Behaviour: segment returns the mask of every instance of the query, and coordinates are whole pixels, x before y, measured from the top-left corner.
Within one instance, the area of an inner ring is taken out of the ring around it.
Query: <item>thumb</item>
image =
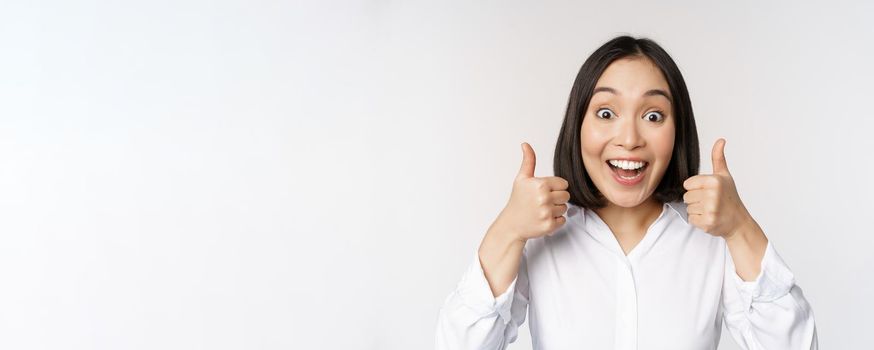
[[[730,175],[727,165],[725,157],[724,151],[726,140],[720,137],[715,143],[712,151],[712,155],[713,173],[723,175]]]
[[[519,173],[516,177],[525,177],[529,178],[534,177],[534,171],[535,169],[536,157],[533,149],[528,143],[524,142],[522,144],[523,158],[521,167]]]

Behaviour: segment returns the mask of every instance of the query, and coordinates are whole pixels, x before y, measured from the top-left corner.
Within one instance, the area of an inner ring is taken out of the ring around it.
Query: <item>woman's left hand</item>
[[[740,199],[732,177],[728,170],[724,154],[725,140],[721,138],[715,142],[712,152],[713,175],[697,175],[689,178],[682,184],[687,191],[682,198],[687,205],[688,222],[706,232],[727,239],[731,238],[742,226],[754,221]]]

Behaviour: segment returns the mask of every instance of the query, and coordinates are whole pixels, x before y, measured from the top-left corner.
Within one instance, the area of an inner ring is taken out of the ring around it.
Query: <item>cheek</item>
[[[581,141],[583,149],[586,149],[600,154],[611,137],[611,130],[607,127],[603,125],[598,125],[595,123],[589,123],[589,119],[584,119],[580,133]]]
[[[650,135],[650,145],[652,146],[652,150],[657,159],[661,159],[662,160],[660,168],[666,168],[672,156],[675,139],[675,133],[674,128],[672,125],[671,127],[660,129]]]
[[[580,134],[581,142],[581,151],[584,163],[588,169],[600,163],[601,156],[604,148],[605,142],[603,133],[596,130],[589,125],[585,124],[585,119]]]
[[[666,133],[658,136],[658,142],[656,142],[656,153],[663,157],[670,158],[673,150],[675,140],[674,133],[672,132],[670,133]]]
[[[675,140],[675,128],[672,126],[662,134],[659,136],[662,138],[662,142],[658,143],[662,146],[658,151],[670,158],[673,151]]]

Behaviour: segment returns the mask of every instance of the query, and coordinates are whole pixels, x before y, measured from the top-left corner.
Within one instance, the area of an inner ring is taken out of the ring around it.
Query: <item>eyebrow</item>
[[[663,90],[659,89],[651,89],[644,93],[643,96],[646,97],[660,95],[672,102],[672,100],[669,94]],[[599,92],[609,92],[616,95],[622,95],[615,89],[610,87],[602,86],[594,89],[592,95],[593,95]]]

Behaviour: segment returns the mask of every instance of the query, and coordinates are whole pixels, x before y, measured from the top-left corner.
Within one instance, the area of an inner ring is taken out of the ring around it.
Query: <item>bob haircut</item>
[[[645,38],[636,39],[632,37],[623,35],[610,40],[592,53],[582,66],[572,86],[565,116],[556,144],[553,163],[555,176],[561,177],[569,181],[570,203],[588,209],[606,207],[606,199],[592,182],[582,161],[581,146],[581,127],[596,84],[601,75],[611,63],[619,59],[631,57],[648,58],[658,67],[666,79],[673,101],[671,101],[675,125],[675,140],[671,159],[663,177],[652,195],[662,203],[680,200],[685,192],[683,182],[690,177],[698,174],[699,162],[699,145],[696,126],[688,91],[680,70],[666,51],[652,40]]]

